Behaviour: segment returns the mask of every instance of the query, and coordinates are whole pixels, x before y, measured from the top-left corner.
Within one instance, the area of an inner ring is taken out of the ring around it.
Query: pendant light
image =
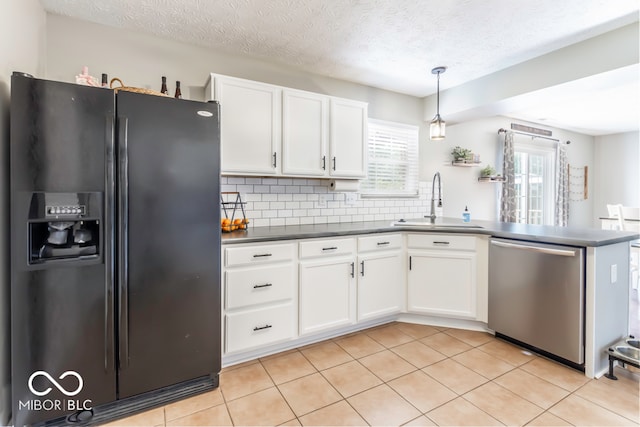
[[[437,111],[435,116],[431,122],[430,127],[430,140],[441,140],[445,139],[445,127],[446,123],[441,117],[439,113],[439,86],[440,74],[446,71],[447,67],[443,66],[439,66],[431,70],[432,74],[437,74]]]

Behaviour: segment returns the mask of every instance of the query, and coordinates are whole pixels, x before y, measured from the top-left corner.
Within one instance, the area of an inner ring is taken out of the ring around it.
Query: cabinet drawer
[[[289,303],[287,304],[253,310],[240,313],[226,314],[226,329],[225,333],[226,341],[226,352],[229,353],[261,346],[293,338],[295,331],[295,322],[293,304]]]
[[[272,262],[291,260],[294,258],[294,244],[283,244],[281,245],[260,245],[225,249],[225,266],[229,266],[249,264],[258,264]]]
[[[345,239],[334,239],[330,240],[308,241],[300,243],[300,258],[305,258],[327,256],[352,254],[355,250],[355,239],[351,238]]]
[[[408,237],[408,248],[425,249],[444,249],[463,250],[474,251],[476,247],[476,237],[472,236],[464,235],[438,234],[410,234]]]
[[[231,309],[258,304],[293,298],[294,280],[295,278],[294,267],[291,263],[286,265],[268,265],[225,271],[225,282],[226,308]]]
[[[376,251],[388,249],[394,249],[401,248],[402,244],[402,236],[398,234],[388,235],[381,234],[377,235],[358,238],[358,252],[372,251]]]

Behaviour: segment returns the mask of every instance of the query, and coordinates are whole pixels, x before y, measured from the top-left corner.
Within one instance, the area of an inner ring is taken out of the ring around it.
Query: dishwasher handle
[[[569,257],[573,257],[577,255],[577,251],[571,250],[552,249],[552,248],[543,247],[511,243],[505,242],[492,240],[490,244],[501,247],[518,249],[553,255],[564,256]]]

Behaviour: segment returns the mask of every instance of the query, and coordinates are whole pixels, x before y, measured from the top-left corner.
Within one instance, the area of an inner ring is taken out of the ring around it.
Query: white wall
[[[607,216],[606,204],[622,204],[626,206],[640,206],[640,134],[636,132],[625,133],[595,137],[595,156],[594,173],[598,177],[594,190],[594,218]]]
[[[563,130],[504,117],[499,116],[447,126],[447,138],[443,142],[433,141],[421,142],[420,160],[421,176],[426,176],[425,180],[430,181],[435,172],[440,171],[444,190],[444,216],[460,217],[466,205],[470,209],[472,219],[499,220],[498,207],[501,184],[491,183],[481,183],[477,181],[480,169],[475,167],[455,167],[450,165],[452,148],[456,146],[467,148],[480,155],[481,165],[491,164],[501,174],[503,166],[498,162],[500,146],[497,130],[501,128],[509,129],[512,122],[552,130],[552,137],[561,141],[572,141],[567,147],[568,162],[575,166],[587,166],[593,171],[593,137]],[[593,197],[589,196],[588,200],[571,202],[569,226],[592,226]],[[591,189],[594,184],[594,174],[590,174],[588,184]]]
[[[0,18],[0,425],[8,425],[11,404],[10,375],[10,332],[9,327],[10,311],[9,244],[9,191],[8,187],[9,169],[9,159],[8,155],[9,133],[10,76],[13,71],[21,71],[36,75],[43,73],[44,36],[46,19],[45,11],[37,0],[4,0],[2,4],[3,8]]]
[[[46,78],[61,81],[72,81],[83,65],[88,65],[90,74],[97,76],[106,72],[110,77],[120,77],[126,85],[160,90],[161,76],[167,76],[170,93],[174,90],[176,80],[180,80],[184,98],[204,101],[204,86],[210,73],[214,72],[315,92],[369,102],[369,116],[377,119],[395,121],[424,127],[422,116],[422,99],[332,78],[307,73],[291,68],[244,56],[215,52],[205,48],[134,32],[122,30],[56,15],[48,14],[47,22]]]

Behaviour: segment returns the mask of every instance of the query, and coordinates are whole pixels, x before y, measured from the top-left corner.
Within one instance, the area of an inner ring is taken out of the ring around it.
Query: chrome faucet
[[[438,207],[442,207],[441,186],[441,177],[439,172],[436,172],[433,178],[432,185],[432,195],[430,209],[430,213],[429,217],[431,221],[431,223],[435,223],[436,216],[435,211],[435,182],[437,177],[438,183]]]

